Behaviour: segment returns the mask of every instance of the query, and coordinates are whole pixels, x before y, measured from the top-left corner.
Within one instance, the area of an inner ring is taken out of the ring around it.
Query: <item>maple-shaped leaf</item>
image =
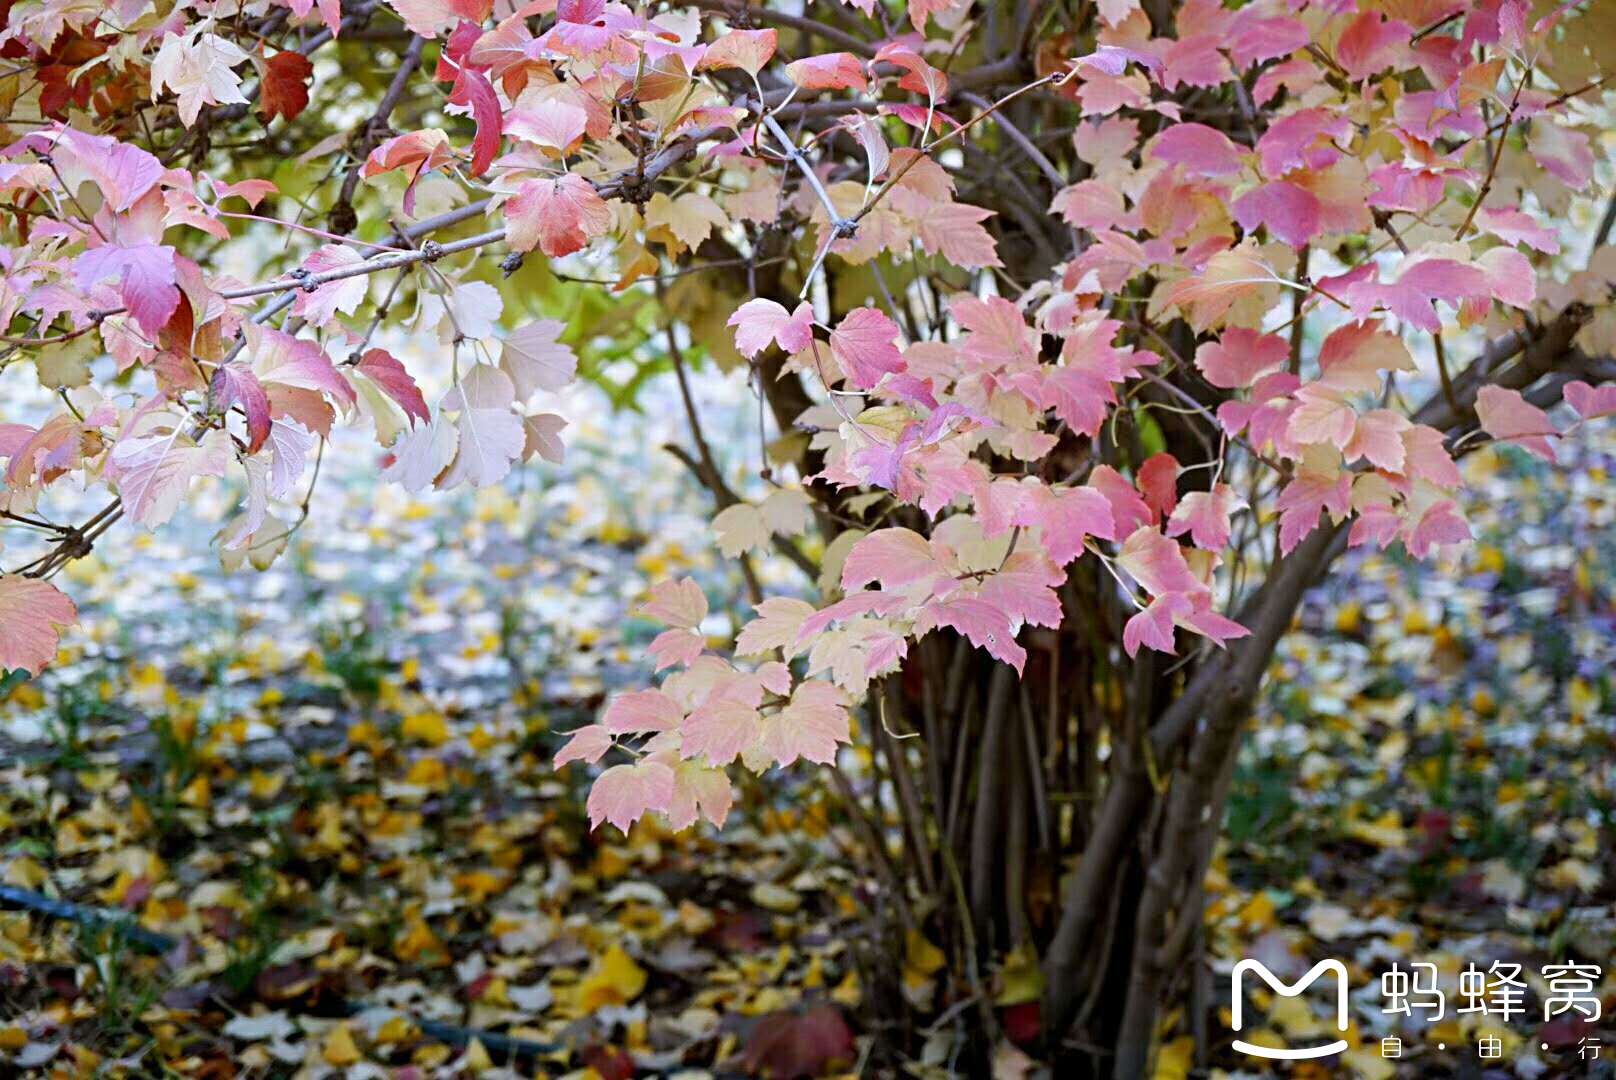
[[[1200,332],[1220,321],[1235,303],[1267,287],[1280,284],[1282,280],[1265,260],[1250,247],[1249,239],[1242,246],[1213,254],[1200,272],[1175,282],[1167,291],[1164,301],[1179,307],[1192,327]]]
[[[1132,534],[1141,526],[1154,523],[1155,519],[1149,506],[1130,482],[1111,466],[1101,464],[1092,471],[1088,483],[1089,488],[1099,492],[1110,505],[1115,531],[1111,539]]]
[[[1526,401],[1520,391],[1493,385],[1482,387],[1476,396],[1475,410],[1482,429],[1496,440],[1513,442],[1529,452],[1552,463],[1557,459],[1548,438],[1561,434],[1543,410]]]
[[[480,24],[489,18],[493,8],[493,0],[388,0],[388,4],[402,19],[410,31],[422,37],[434,38],[442,31],[465,22]]]
[[[1117,556],[1117,564],[1147,592],[1154,596],[1176,593],[1195,593],[1203,587],[1190,568],[1180,545],[1152,526],[1143,526],[1128,536]]]
[[[1378,468],[1394,472],[1403,472],[1407,455],[1403,435],[1412,425],[1401,413],[1386,409],[1373,409],[1357,417],[1352,438],[1343,449],[1344,460],[1351,462],[1362,457]]]
[[[740,1064],[749,1075],[775,1077],[781,1080],[796,1080],[824,1075],[836,1071],[827,1067],[838,1061],[851,1068],[858,1055],[853,1033],[837,1006],[820,1003],[793,1010],[781,1010],[760,1016],[748,1039]]]
[[[218,365],[212,381],[212,390],[215,402],[219,408],[226,410],[239,404],[246,418],[249,438],[247,453],[255,454],[269,437],[271,424],[270,407],[268,397],[256,376],[246,364],[231,363]]]
[[[582,761],[593,764],[615,745],[612,732],[602,725],[594,723],[568,733],[569,741],[554,755],[553,766],[559,768],[572,761]]]
[[[904,370],[904,361],[895,341],[900,332],[897,325],[883,313],[872,307],[859,307],[848,313],[830,335],[831,350],[849,382],[860,389],[870,389],[877,385],[885,374]]]
[[[403,434],[392,446],[392,460],[385,465],[382,475],[385,480],[399,483],[407,492],[418,493],[436,482],[455,457],[458,447],[458,428],[441,415],[436,421],[422,424]]]
[[[1320,377],[1316,385],[1341,393],[1376,392],[1382,387],[1382,371],[1417,371],[1411,354],[1399,335],[1386,331],[1377,320],[1344,324],[1332,332],[1321,345],[1319,355]]]
[[[845,694],[834,685],[820,680],[806,680],[798,686],[788,704],[761,721],[757,744],[761,754],[780,766],[788,766],[800,758],[822,764],[834,764],[839,744],[852,741]]]
[[[757,616],[743,626],[736,640],[736,654],[743,656],[754,656],[766,653],[773,649],[783,649],[788,657],[796,652],[799,633],[805,621],[815,613],[813,605],[805,601],[789,597],[769,597],[757,605]]]
[[[637,609],[637,613],[645,617],[657,620],[675,628],[695,629],[705,619],[709,609],[706,596],[694,580],[682,577],[661,582],[651,587],[649,598]]]
[[[887,528],[875,531],[859,539],[848,552],[843,564],[841,583],[844,592],[854,592],[873,582],[879,582],[882,589],[890,591],[937,573],[939,568],[927,538],[907,528]]]
[[[1166,162],[1178,164],[1191,174],[1214,177],[1238,173],[1243,166],[1241,150],[1225,135],[1216,129],[1200,123],[1186,122],[1167,126],[1164,131],[1153,140],[1147,152],[1152,157]]]
[[[696,68],[697,71],[728,68],[738,68],[755,77],[774,55],[777,45],[777,31],[772,29],[756,30],[730,29],[725,30],[706,50]]]
[[[604,771],[594,782],[587,801],[587,810],[593,830],[603,822],[609,822],[625,833],[632,824],[647,812],[664,810],[674,801],[675,771],[666,763],[648,760],[632,764],[618,765]]]
[[[309,99],[309,86],[313,76],[313,64],[306,56],[294,50],[286,50],[277,53],[261,62],[259,114],[266,124],[278,115],[289,122],[297,118],[307,106]]]
[[[769,543],[770,531],[760,509],[745,502],[737,502],[719,512],[714,518],[712,523],[720,551],[728,558],[737,558],[750,550],[765,550]]]
[[[789,313],[776,301],[759,297],[746,302],[731,315],[726,325],[735,328],[735,348],[745,357],[752,358],[774,341],[789,356],[808,350],[812,339],[813,310],[806,302],[799,303],[796,309]]]
[[[585,109],[561,100],[546,100],[537,110],[524,107],[515,108],[504,120],[504,133],[518,140],[543,148],[547,155],[559,158],[568,156],[579,148],[588,129],[589,116]]]
[[[1152,520],[1159,520],[1171,514],[1178,502],[1177,480],[1182,470],[1176,458],[1170,453],[1162,452],[1151,456],[1138,469],[1138,487],[1153,515]]]
[[[1318,526],[1321,513],[1327,512],[1337,519],[1345,517],[1351,510],[1351,475],[1334,464],[1327,465],[1304,460],[1303,466],[1280,493],[1275,504],[1280,514],[1280,546],[1282,554],[1288,554]]]
[[[299,290],[294,298],[293,313],[317,326],[325,326],[340,312],[351,315],[365,298],[368,288],[368,276],[361,274],[354,275],[318,285],[312,292]],[[316,275],[361,265],[365,259],[351,248],[342,244],[327,244],[318,249],[303,262],[302,270]]]
[[[1109,500],[1099,491],[1088,487],[1055,487],[1037,483],[1027,486],[1012,518],[1012,524],[1039,528],[1043,548],[1054,563],[1063,566],[1085,551],[1085,540],[1091,536],[1108,540],[1116,538],[1116,528]]]
[[[529,180],[504,205],[508,241],[516,251],[528,251],[536,247],[552,259],[583,249],[591,239],[604,233],[611,226],[611,210],[592,185],[577,174],[567,173],[558,178]]]
[[[576,376],[578,359],[571,347],[560,342],[560,336],[567,330],[564,322],[553,319],[541,319],[523,326],[510,334],[505,340],[499,366],[513,381],[517,399],[526,401],[537,391],[556,392],[566,387]]]
[[[413,421],[430,422],[430,414],[421,390],[400,361],[382,348],[372,348],[365,352],[353,369],[355,373],[376,386]]]
[[[232,69],[248,60],[248,55],[235,44],[217,35],[203,31],[204,24],[199,24],[187,34],[168,34],[151,63],[150,75],[152,100],[157,101],[166,87],[178,95],[179,115],[187,128],[194,124],[203,105],[235,103],[246,104],[248,99],[241,92],[241,77]]]
[[[1067,223],[1075,227],[1095,230],[1125,226],[1126,211],[1122,192],[1112,184],[1096,179],[1088,179],[1065,188],[1056,194],[1050,205],[1051,211],[1060,214]]]
[[[1211,491],[1196,491],[1186,494],[1172,512],[1165,531],[1167,536],[1174,538],[1189,532],[1192,542],[1201,549],[1216,551],[1227,545],[1231,531],[1230,519],[1233,514],[1249,504],[1228,484],[1216,483]]]
[[[1342,33],[1336,47],[1336,60],[1351,80],[1358,81],[1402,62],[1408,51],[1413,28],[1401,20],[1389,19],[1380,11],[1364,11],[1355,18]]]
[[[231,457],[228,437],[219,431],[211,432],[200,445],[175,425],[170,430],[126,436],[115,445],[108,459],[107,474],[115,482],[125,510],[131,519],[149,528],[155,528],[171,519],[194,480],[200,476],[222,476]]]
[[[662,690],[649,689],[616,695],[608,704],[602,715],[601,722],[608,731],[615,734],[658,732],[676,729],[685,716],[684,711],[675,700]]]
[[[521,419],[512,409],[515,396],[514,386],[507,374],[488,364],[473,364],[457,386],[444,398],[443,408],[460,413],[458,423],[459,437],[458,452],[441,482],[442,487],[451,488],[463,482],[476,487],[490,486],[502,480],[521,456],[526,439]]]
[[[1484,207],[1477,212],[1475,223],[1479,228],[1511,244],[1522,243],[1544,254],[1557,254],[1562,246],[1554,229],[1539,224],[1537,220],[1516,208],[1497,209]]]
[[[644,219],[647,230],[658,230],[662,237],[671,236],[680,248],[693,250],[706,240],[715,228],[721,229],[728,225],[728,217],[720,206],[708,196],[699,192],[688,192],[672,197],[663,192],[656,192],[644,208]]]
[[[0,575],[0,671],[26,671],[36,676],[56,657],[61,630],[77,621],[77,611],[72,601],[49,582],[19,575]]]
[[[700,634],[683,628],[673,628],[660,633],[647,647],[647,652],[655,660],[654,673],[674,666],[689,666],[704,652],[705,642]]]
[[[922,618],[916,621],[916,635],[933,626],[949,627],[965,637],[972,645],[1021,672],[1026,659],[1026,650],[1015,641],[1016,628],[1007,612],[992,602],[973,596],[959,596],[927,604],[922,610]]]
[[[762,718],[758,709],[762,692],[761,685],[751,680],[735,679],[714,689],[684,720],[680,728],[682,758],[704,755],[714,765],[728,764],[756,742],[761,730]]]
[[[1129,657],[1135,656],[1142,645],[1170,655],[1175,653],[1175,609],[1188,607],[1188,599],[1182,594],[1175,593],[1155,597],[1151,602],[1128,620],[1124,627],[1123,648]]]
[[[692,760],[679,762],[674,766],[675,780],[672,798],[663,810],[670,826],[675,832],[684,829],[695,823],[699,815],[718,828],[722,828],[733,803],[733,794],[728,776],[723,769]]]
[[[1352,438],[1357,418],[1354,408],[1339,392],[1322,387],[1315,382],[1305,385],[1296,392],[1297,406],[1291,413],[1285,432],[1287,438],[1299,446],[1327,443],[1342,450]]]
[[[309,454],[317,438],[294,420],[279,417],[271,423],[268,441],[272,451],[267,489],[269,494],[277,498],[284,498],[290,495],[293,487],[305,470]]]
[[[470,107],[476,127],[470,173],[473,177],[482,175],[497,155],[502,139],[502,108],[493,86],[485,75],[463,65],[459,70],[448,100],[451,105]]]
[[[936,255],[961,268],[980,269],[1002,266],[993,237],[981,223],[995,213],[982,207],[948,200],[933,200],[904,196],[901,186],[892,201],[914,220],[920,245],[929,254]]]
[[[406,178],[406,186],[402,205],[406,214],[413,214],[416,186],[421,176],[428,172],[443,168],[455,159],[447,134],[438,128],[416,131],[390,138],[371,151],[359,173],[365,179],[395,170],[402,170]]]
[[[1231,208],[1234,218],[1247,233],[1254,232],[1259,225],[1266,226],[1271,235],[1285,244],[1296,247],[1306,244],[1321,232],[1321,219],[1323,208],[1318,197],[1306,188],[1286,180],[1266,183],[1235,200]]]
[[[525,440],[522,456],[524,463],[537,456],[550,463],[559,465],[565,462],[565,446],[559,434],[568,424],[566,419],[555,413],[539,413],[522,416],[522,421],[525,433]]]
[[[807,57],[788,64],[785,69],[786,76],[802,90],[866,89],[868,84],[863,65],[859,58],[848,52],[835,52]]]
[[[1603,417],[1616,415],[1616,385],[1605,384],[1595,387],[1581,380],[1572,380],[1563,387],[1564,399],[1585,422]]]
[[[1194,364],[1210,384],[1223,389],[1242,389],[1250,386],[1262,376],[1284,367],[1289,355],[1289,346],[1284,338],[1276,334],[1264,334],[1247,328],[1228,328],[1218,340],[1202,344],[1195,353]]]
[[[78,287],[87,289],[107,279],[116,279],[122,300],[135,321],[145,333],[155,337],[179,306],[180,292],[176,284],[175,250],[171,247],[152,243],[138,243],[129,245],[105,244],[88,249],[78,256],[73,265]]]

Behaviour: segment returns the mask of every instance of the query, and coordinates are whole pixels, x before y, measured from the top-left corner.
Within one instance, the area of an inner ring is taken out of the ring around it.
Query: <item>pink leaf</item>
[[[593,724],[569,732],[570,739],[556,754],[553,760],[554,767],[559,768],[570,762],[580,760],[592,764],[598,761],[614,744],[612,733],[603,725]]]
[[[471,107],[476,126],[470,175],[479,176],[485,172],[499,151],[502,135],[502,111],[496,92],[486,76],[463,65],[459,70],[449,100],[450,104]]]
[[[1261,376],[1282,368],[1288,359],[1289,349],[1287,341],[1277,334],[1262,334],[1257,331],[1243,328],[1230,328],[1224,332],[1219,340],[1201,345],[1194,356],[1195,365],[1211,385],[1224,389],[1248,388]]]
[[[1563,391],[1565,400],[1580,417],[1585,421],[1607,416],[1616,415],[1616,385],[1601,385],[1596,388],[1581,380],[1576,380],[1566,384]]]
[[[906,528],[887,528],[875,531],[858,540],[849,551],[843,566],[841,583],[844,591],[851,593],[877,581],[882,589],[891,591],[939,572],[940,568],[933,555],[930,544],[924,537]]]
[[[1542,409],[1527,402],[1519,391],[1489,384],[1477,393],[1475,408],[1482,429],[1497,440],[1516,443],[1529,452],[1552,463],[1556,457],[1547,437],[1561,434]]]
[[[36,677],[56,656],[61,629],[77,621],[77,612],[74,603],[49,582],[17,575],[0,575],[0,669],[27,671]]]
[[[361,273],[355,275],[318,285],[312,292],[300,291],[296,294],[292,309],[294,315],[302,317],[317,326],[324,326],[332,320],[338,311],[351,315],[366,296],[369,278]],[[302,270],[315,275],[358,266],[364,263],[364,258],[348,246],[340,244],[326,244],[310,255],[302,265]]]
[[[1353,435],[1343,451],[1345,460],[1350,463],[1361,456],[1377,468],[1402,473],[1407,456],[1403,436],[1412,425],[1402,414],[1386,409],[1374,409],[1358,417]]]
[[[1085,539],[1090,536],[1108,540],[1117,538],[1110,502],[1101,492],[1090,487],[1058,488],[1038,483],[1028,488],[1013,516],[1012,524],[1039,528],[1043,546],[1052,561],[1063,566],[1083,552]]]
[[[1138,486],[1152,512],[1154,521],[1170,515],[1177,504],[1177,479],[1181,470],[1178,461],[1169,453],[1163,452],[1151,456],[1140,468],[1138,474]]]
[[[553,259],[582,249],[592,238],[603,234],[611,225],[610,209],[591,184],[575,173],[568,173],[556,179],[531,180],[525,183],[505,205],[508,241],[516,251],[530,251],[536,246]]]
[[[1187,604],[1181,594],[1168,594],[1154,599],[1143,609],[1129,619],[1124,628],[1124,649],[1129,657],[1135,656],[1142,645],[1170,655],[1175,653],[1174,632],[1174,605]]]
[[[925,609],[933,625],[951,627],[969,640],[973,646],[983,649],[990,655],[1021,672],[1026,659],[1026,652],[1015,640],[1015,630],[1008,615],[994,604],[978,598],[966,596],[932,603]]]
[[[1154,596],[1172,593],[1192,593],[1204,588],[1188,565],[1180,545],[1152,527],[1145,526],[1138,529],[1126,539],[1117,557],[1118,565],[1147,592]]]
[[[663,762],[642,761],[637,763],[616,766],[606,770],[595,781],[587,801],[587,809],[592,829],[607,821],[626,833],[627,829],[647,812],[664,810],[672,804],[675,791],[675,776],[673,768]]]
[[[845,52],[836,52],[803,58],[787,65],[785,71],[791,81],[804,90],[866,89],[868,84],[862,64],[855,55]]]
[[[1187,122],[1169,125],[1151,144],[1147,154],[1160,160],[1181,165],[1191,174],[1212,177],[1238,173],[1242,167],[1241,150],[1225,135],[1216,129],[1200,123]]]
[[[152,243],[129,245],[105,244],[82,252],[73,264],[78,287],[87,289],[109,278],[117,280],[122,300],[137,324],[147,335],[155,335],[165,326],[179,304],[180,294],[176,284],[175,250],[171,247]]]
[[[1260,225],[1265,225],[1275,238],[1290,246],[1300,246],[1307,243],[1320,233],[1322,207],[1317,197],[1305,188],[1287,181],[1275,181],[1255,189],[1236,200],[1232,208],[1235,219],[1247,233],[1253,232]]]
[[[687,759],[703,753],[713,765],[723,765],[732,761],[756,742],[761,730],[762,718],[758,709],[762,686],[754,682],[737,680],[714,691],[686,717],[681,727],[681,756]]]
[[[1335,58],[1351,80],[1358,81],[1404,61],[1413,29],[1401,20],[1389,20],[1379,11],[1365,11],[1356,18],[1341,35],[1336,47]]]
[[[771,715],[763,718],[758,738],[759,751],[781,766],[788,766],[799,758],[823,764],[834,763],[839,744],[852,741],[845,695],[833,684],[818,680],[808,680],[798,686],[789,704]]]
[[[1478,211],[1475,221],[1479,228],[1511,244],[1522,243],[1540,252],[1554,254],[1560,252],[1560,242],[1554,230],[1540,225],[1529,215],[1515,208],[1494,209],[1484,208]]]
[[[647,646],[647,651],[657,661],[654,670],[659,672],[668,667],[679,665],[687,666],[700,656],[704,648],[704,640],[699,634],[680,628],[672,628],[661,633]]]
[[[606,730],[614,734],[656,732],[676,729],[684,717],[684,712],[677,702],[662,690],[648,689],[618,695],[609,703],[602,716],[602,723]]]
[[[672,627],[694,629],[704,620],[708,612],[708,602],[700,587],[690,578],[662,581],[650,589],[650,596],[636,611],[640,615],[660,621]]]
[[[859,389],[870,389],[877,385],[885,373],[903,371],[903,357],[894,343],[899,334],[898,326],[883,313],[871,307],[859,307],[848,313],[830,336],[831,350],[849,381]]]
[[[249,440],[247,452],[255,454],[269,436],[271,423],[269,400],[262,386],[249,367],[244,364],[220,364],[215,371],[212,386],[215,403],[219,408],[227,410],[234,405],[240,405],[247,421]]]
[[[716,827],[722,828],[732,804],[733,795],[727,774],[722,769],[707,766],[695,761],[679,762],[675,770],[674,796],[664,810],[671,828],[677,831],[693,825],[699,816],[704,817]]]
[[[430,413],[419,388],[400,361],[383,349],[373,348],[363,354],[355,369],[373,382],[411,418],[425,423],[430,421]]]
[[[1345,472],[1326,473],[1303,468],[1280,494],[1275,504],[1280,513],[1280,546],[1282,554],[1289,554],[1318,524],[1321,512],[1327,511],[1336,517],[1344,517],[1351,509],[1351,475]]]
[[[749,359],[775,341],[789,356],[807,350],[812,338],[813,311],[805,301],[788,314],[783,306],[772,300],[760,297],[748,301],[733,313],[725,325],[735,327],[735,342],[737,350]]]
[[[1100,492],[1109,502],[1114,522],[1115,532],[1111,539],[1127,534],[1131,534],[1141,526],[1152,523],[1154,519],[1149,507],[1132,484],[1111,466],[1102,465],[1096,467],[1091,474],[1088,483],[1089,487]]]
[[[1197,491],[1186,494],[1173,511],[1166,529],[1166,536],[1177,537],[1187,532],[1196,546],[1206,550],[1219,550],[1228,543],[1231,531],[1230,518],[1236,510],[1246,507],[1246,501],[1227,484],[1217,483],[1211,491]]]
[[[696,69],[700,71],[722,68],[738,68],[755,76],[774,55],[777,45],[777,33],[774,29],[758,30],[740,30],[731,28],[723,32],[719,38],[708,47]]]

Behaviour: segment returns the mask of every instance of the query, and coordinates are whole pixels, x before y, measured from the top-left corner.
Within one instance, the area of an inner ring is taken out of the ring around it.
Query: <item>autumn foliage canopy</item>
[[[1097,563],[1128,610],[1119,649],[1191,656],[1247,636],[1234,607],[1250,577],[1321,529],[1425,559],[1468,540],[1456,457],[1494,441],[1552,460],[1563,428],[1614,414],[1612,261],[1588,258],[1603,154],[1604,72],[1616,58],[1608,5],[1517,0],[1287,0],[1020,4],[1012,20],[969,0],[815,0],[807,9],[589,0],[299,0],[246,4],[10,0],[2,33],[0,377],[59,389],[49,416],[0,415],[0,512],[25,542],[0,551],[0,668],[40,672],[76,619],[54,572],[123,529],[162,529],[202,482],[239,490],[239,511],[216,536],[226,566],[267,567],[306,514],[318,457],[339,424],[374,432],[381,479],[415,492],[493,485],[533,458],[561,462],[565,421],[546,400],[576,377],[584,342],[612,328],[523,316],[476,268],[547,260],[619,293],[663,287],[710,266],[786,278],[785,302],[752,288],[647,344],[746,368],[775,409],[780,438],[749,450],[751,483],[721,500],[714,540],[734,560],[778,553],[818,569],[821,589],[763,597],[731,648],[710,649],[707,595],[689,579],[660,583],[641,609],[667,627],[649,646],[662,682],[616,696],[557,758],[605,765],[588,800],[591,819],[624,828],[646,813],[722,825],[731,803],[731,771],[831,761],[850,736],[850,709],[926,635],[946,629],[1020,672],[1027,658],[1023,628],[1061,625],[1060,588],[1075,561]],[[379,26],[403,31],[385,91],[355,109],[320,49]],[[326,174],[312,189],[284,198],[260,153],[231,150],[231,133],[270,133]],[[966,196],[986,146],[1016,189],[994,208]],[[104,510],[69,525],[52,508],[56,491],[103,490]],[[255,237],[263,272],[245,278],[211,262],[215,251]],[[1161,437],[1171,423],[1207,448],[1188,464]],[[776,386],[801,384],[803,408],[780,417]],[[826,279],[863,269],[870,288],[853,297]],[[407,320],[418,349],[376,345]],[[391,127],[401,101],[422,126]],[[429,400],[424,370],[451,388]]]

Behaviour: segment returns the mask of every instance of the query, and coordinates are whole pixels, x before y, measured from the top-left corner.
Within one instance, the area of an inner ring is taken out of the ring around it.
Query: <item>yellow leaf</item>
[[[360,1061],[361,1055],[346,1024],[342,1022],[330,1031],[323,1042],[322,1055],[327,1064],[340,1068],[352,1065]]]
[[[1185,1035],[1162,1046],[1157,1057],[1156,1069],[1154,1074],[1155,1080],[1187,1080],[1194,1065],[1194,1038]]]
[[[999,975],[1000,987],[994,1003],[1000,1006],[1010,1006],[1039,1000],[1042,996],[1044,983],[1041,969],[1036,952],[1030,943],[1025,943],[1007,957]]]
[[[614,943],[580,983],[578,990],[579,1007],[587,1013],[605,1006],[627,1004],[639,995],[647,981],[646,972],[618,945]]]
[[[917,930],[911,928],[906,934],[906,976],[912,974],[924,980],[942,968],[946,962],[946,955]]]
[[[405,717],[401,726],[403,738],[412,739],[430,746],[437,746],[447,741],[449,734],[446,718],[440,714],[432,713],[417,713]]]
[[[474,1074],[479,1074],[492,1068],[494,1063],[479,1039],[473,1038],[470,1043],[461,1064],[463,1069]]]

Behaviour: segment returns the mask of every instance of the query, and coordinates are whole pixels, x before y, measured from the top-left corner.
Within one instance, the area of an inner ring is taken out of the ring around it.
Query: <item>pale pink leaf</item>
[[[1516,443],[1529,452],[1552,463],[1556,459],[1549,437],[1561,434],[1543,410],[1527,402],[1519,391],[1489,384],[1478,392],[1475,404],[1477,416],[1483,430],[1497,440]]]
[[[708,602],[701,588],[690,578],[664,580],[651,588],[649,597],[637,610],[638,614],[677,628],[694,629],[704,620],[708,612]]]
[[[72,601],[49,582],[17,575],[0,575],[0,670],[25,671],[37,676],[56,656],[60,631],[77,621],[77,611]]]
[[[668,764],[655,761],[642,761],[637,763],[614,766],[601,774],[593,784],[586,804],[592,830],[604,821],[609,822],[625,833],[630,826],[647,812],[664,810],[672,804],[675,791],[675,772]]]
[[[882,312],[870,307],[859,307],[848,313],[830,336],[831,350],[849,381],[859,389],[870,389],[877,385],[885,373],[903,371],[904,365],[902,355],[894,343],[899,334],[899,327]]]
[[[594,724],[570,731],[568,742],[556,753],[553,762],[554,767],[559,768],[572,761],[583,761],[592,764],[598,761],[614,744],[612,732],[602,725]]]

